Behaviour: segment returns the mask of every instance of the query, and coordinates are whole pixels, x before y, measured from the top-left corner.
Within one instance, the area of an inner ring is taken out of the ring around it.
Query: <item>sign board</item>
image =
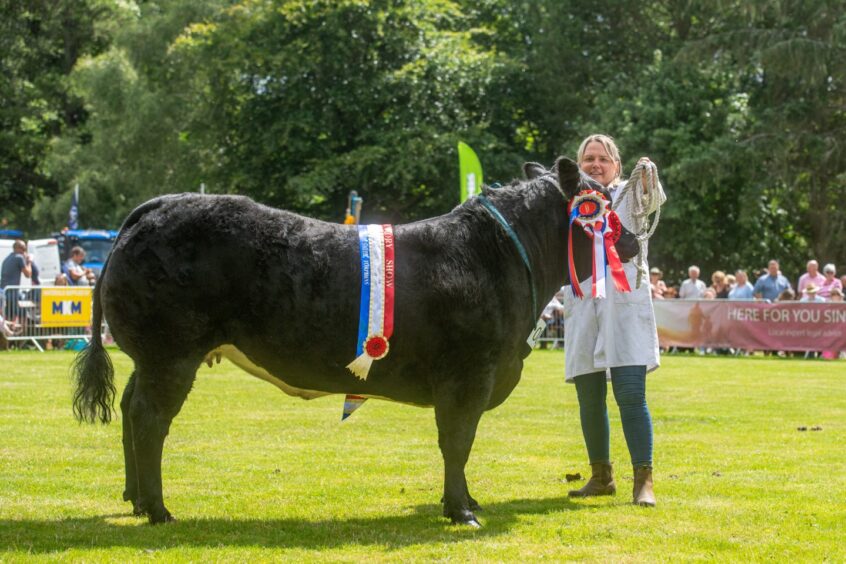
[[[715,300],[653,300],[660,346],[735,348],[755,350],[810,351],[846,351],[846,303],[775,302],[747,301],[719,299]]]
[[[41,325],[45,327],[84,327],[90,325],[92,316],[92,287],[43,287],[41,291],[40,305],[41,319]]]

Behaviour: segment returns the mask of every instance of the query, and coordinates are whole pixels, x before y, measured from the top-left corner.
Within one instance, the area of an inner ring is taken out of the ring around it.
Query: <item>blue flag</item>
[[[75,187],[72,197],[70,209],[69,211],[68,226],[69,229],[78,229],[78,215],[79,211],[78,206],[78,194],[79,188],[78,183]]]

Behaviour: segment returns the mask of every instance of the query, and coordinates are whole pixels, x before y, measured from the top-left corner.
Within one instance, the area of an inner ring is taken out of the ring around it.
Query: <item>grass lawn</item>
[[[109,426],[78,425],[71,416],[68,369],[71,353],[0,353],[0,561],[63,560],[108,561],[161,559],[173,561],[347,560],[538,560],[667,561],[688,560],[845,561],[846,545],[846,363],[761,358],[665,357],[663,367],[647,379],[656,437],[656,510],[630,506],[631,471],[616,408],[611,397],[612,456],[617,462],[619,495],[612,498],[569,501],[564,473],[589,472],[579,426],[575,390],[563,382],[563,354],[559,351],[538,351],[529,357],[522,382],[507,403],[483,417],[467,472],[471,492],[485,508],[479,515],[484,527],[477,531],[451,526],[440,515],[442,468],[432,411],[373,400],[340,424],[342,396],[303,402],[226,364],[201,369],[195,386],[166,443],[163,466],[165,501],[178,522],[155,528],[132,516],[129,504],[122,501],[123,469],[119,421]],[[112,350],[121,390],[131,367],[128,358]]]

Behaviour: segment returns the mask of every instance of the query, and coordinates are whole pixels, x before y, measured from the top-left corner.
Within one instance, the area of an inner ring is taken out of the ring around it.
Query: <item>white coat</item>
[[[579,283],[585,298],[574,297],[571,286],[566,286],[564,294],[565,346],[565,359],[566,381],[571,383],[576,376],[604,370],[614,367],[634,365],[647,366],[647,373],[657,368],[660,363],[656,323],[653,309],[647,263],[640,287],[636,289],[637,269],[633,262],[627,262],[623,267],[632,291],[628,293],[618,292],[608,275],[607,297],[600,299],[590,297],[592,281],[589,277]],[[623,183],[614,188],[609,188],[622,224],[632,231],[631,219],[628,211],[633,192],[626,193],[624,200],[617,201],[617,195],[622,193]],[[662,190],[657,205],[662,204],[665,198]],[[644,244],[643,253],[647,254],[648,250]]]

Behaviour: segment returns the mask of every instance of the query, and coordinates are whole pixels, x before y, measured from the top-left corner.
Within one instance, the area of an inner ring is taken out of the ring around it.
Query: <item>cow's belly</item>
[[[206,355],[205,360],[211,366],[214,360],[222,357],[226,358],[241,369],[254,376],[270,383],[277,387],[290,396],[299,397],[308,400],[336,393],[323,391],[298,388],[290,385],[280,378],[271,374],[264,368],[255,364],[238,348],[230,344],[225,344],[214,349]],[[392,401],[397,401],[386,397],[368,394],[356,394],[362,397]],[[427,407],[420,404],[408,404],[423,407]]]
[[[211,365],[214,358],[219,361],[220,357],[226,358],[241,369],[254,376],[273,384],[284,392],[289,395],[306,399],[312,399],[327,395],[330,393],[320,391],[297,388],[288,384],[281,379],[269,373],[266,369],[253,363],[243,352],[233,345],[227,344],[218,347],[209,352],[206,356],[206,363]]]

